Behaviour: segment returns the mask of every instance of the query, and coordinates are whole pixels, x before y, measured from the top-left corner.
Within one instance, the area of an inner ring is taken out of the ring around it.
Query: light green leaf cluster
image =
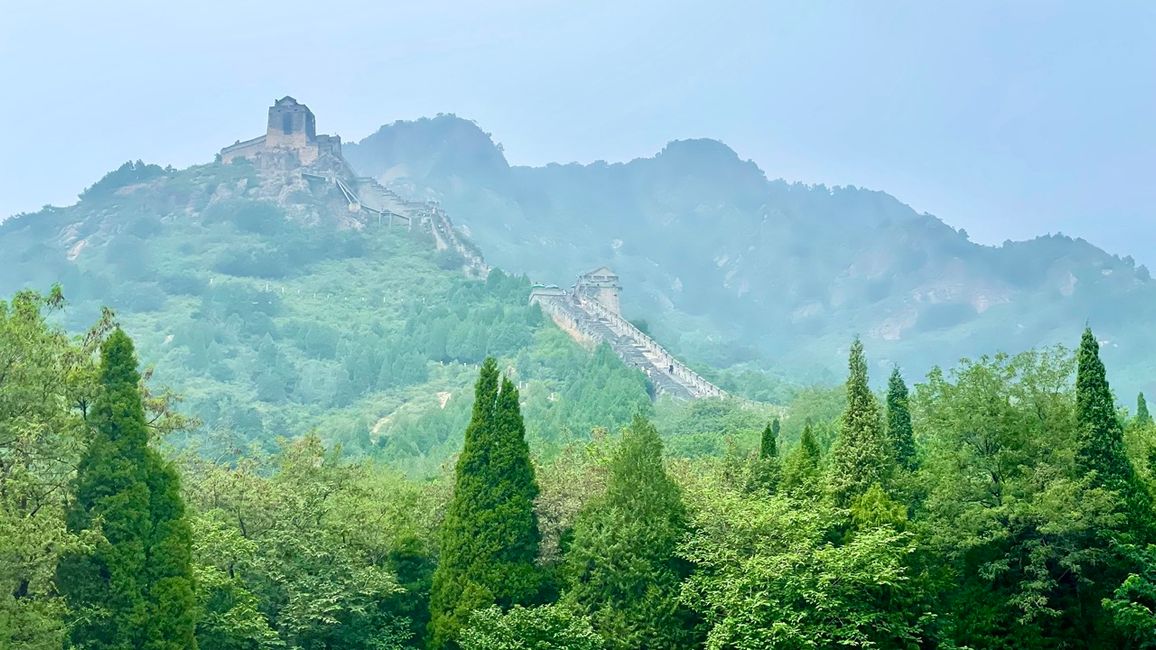
[[[801,509],[795,500],[778,496],[755,499],[726,488],[714,487],[695,495],[694,533],[682,547],[682,554],[698,568],[683,587],[683,600],[701,613],[709,627],[706,648],[744,650],[821,647],[903,647],[925,638],[920,628],[918,604],[906,558],[914,551],[913,537],[885,524],[859,532],[843,545],[830,541],[843,520],[837,511],[817,503]]]
[[[463,650],[601,650],[604,646],[600,637],[592,628],[589,620],[572,612],[560,604],[527,608],[517,605],[505,613],[497,606],[475,611],[471,617],[468,625],[462,631],[460,645]]]

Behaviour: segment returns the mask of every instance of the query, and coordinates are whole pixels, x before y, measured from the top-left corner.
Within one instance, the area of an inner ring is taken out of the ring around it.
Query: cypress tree
[[[830,489],[837,505],[841,507],[848,507],[853,499],[863,494],[874,484],[886,485],[892,464],[892,457],[887,448],[876,397],[869,388],[867,366],[861,342],[857,337],[852,344],[849,359],[849,376],[847,382],[847,406],[841,418],[839,435],[833,448],[831,472],[828,478]]]
[[[694,615],[680,602],[681,583],[690,573],[690,565],[678,556],[677,549],[687,531],[687,516],[678,485],[667,475],[663,464],[661,439],[653,424],[637,414],[611,457],[606,493],[583,509],[575,524],[571,548],[567,555],[568,590],[565,599],[591,618],[596,631],[605,639],[608,648],[630,650],[641,648],[696,648],[697,632]]]
[[[1135,419],[1136,424],[1140,426],[1146,426],[1152,424],[1153,420],[1149,412],[1145,397],[1143,392],[1138,394],[1137,401],[1137,409]]]
[[[757,456],[751,459],[747,476],[747,483],[745,487],[748,492],[773,494],[777,492],[782,476],[782,463],[779,457],[778,438],[781,429],[779,419],[775,418],[764,429],[761,435],[760,444]]]
[[[541,585],[535,565],[540,537],[533,503],[538,491],[525,437],[517,390],[509,380],[500,381],[495,360],[487,357],[480,370],[471,420],[465,432],[465,443],[455,469],[455,489],[442,527],[439,563],[434,575],[431,593],[429,634],[431,648],[457,648],[457,637],[473,610],[496,604],[504,608],[533,602]]]
[[[887,435],[893,456],[901,467],[908,470],[914,470],[916,463],[916,453],[913,434],[913,430],[908,401],[908,389],[900,373],[899,369],[895,367],[889,380],[886,405],[887,413]]]
[[[1097,472],[1097,480],[1100,485],[1116,488],[1131,476],[1131,466],[1124,452],[1123,429],[1118,419],[1112,395],[1106,377],[1106,370],[1099,356],[1099,345],[1089,327],[1084,331],[1078,354],[1077,385],[1077,422],[1078,426],[1077,461],[1082,473]]]
[[[146,610],[148,617],[144,647],[149,650],[179,650],[196,647],[194,632],[196,626],[195,599],[191,566],[192,533],[180,492],[179,477],[175,469],[154,450],[149,449],[148,479],[150,494],[150,513],[152,523],[147,568]]]
[[[778,457],[778,438],[781,428],[780,423],[778,418],[774,418],[770,424],[763,430],[760,442],[759,457],[762,459],[769,459]]]
[[[783,486],[787,492],[796,497],[815,497],[819,490],[821,451],[814,434],[811,422],[807,421],[801,435],[799,444],[787,459],[783,479]]]
[[[1077,357],[1076,408],[1077,430],[1076,463],[1078,470],[1085,475],[1095,472],[1094,485],[1116,491],[1123,500],[1129,526],[1135,530],[1145,530],[1151,525],[1152,515],[1150,495],[1140,482],[1125,450],[1123,428],[1116,411],[1110,387],[1106,377],[1106,369],[1099,356],[1099,345],[1090,328],[1086,328],[1083,334]]]
[[[92,439],[79,465],[73,487],[73,500],[66,520],[70,530],[77,533],[99,527],[102,537],[90,552],[72,554],[60,560],[56,582],[76,618],[71,629],[74,643],[86,648],[130,648],[167,649],[194,648],[195,609],[192,589],[190,533],[174,472],[148,446],[148,433],[132,341],[117,328],[103,345],[99,380],[100,390],[91,410]]]
[[[1121,524],[1097,528],[1079,541],[1083,553],[1100,559],[1085,566],[1082,575],[1084,585],[1068,594],[1071,604],[1059,603],[1062,610],[1073,619],[1072,627],[1088,640],[1090,647],[1123,647],[1113,633],[1101,608],[1102,603],[1125,578],[1137,568],[1127,549],[1134,544],[1142,545],[1153,540],[1153,514],[1151,497],[1136,473],[1125,451],[1123,426],[1118,416],[1104,366],[1099,355],[1099,344],[1089,327],[1083,333],[1077,356],[1076,405],[1076,467],[1082,476],[1090,478],[1090,486],[1112,490],[1118,497],[1116,508],[1124,517]]]

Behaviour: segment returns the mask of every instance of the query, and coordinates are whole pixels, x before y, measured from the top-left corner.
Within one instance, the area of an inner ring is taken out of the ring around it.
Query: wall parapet
[[[582,343],[607,343],[624,362],[639,368],[647,375],[656,391],[690,399],[717,397],[727,397],[727,393],[711,383],[676,358],[652,338],[615,312],[595,299],[573,294],[556,287],[537,287],[531,293],[530,302],[536,304],[573,338]]]

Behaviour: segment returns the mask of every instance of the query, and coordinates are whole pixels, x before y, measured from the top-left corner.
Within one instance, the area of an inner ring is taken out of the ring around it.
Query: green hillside
[[[848,340],[857,333],[874,352],[881,376],[896,363],[913,375],[983,352],[1014,351],[1071,341],[1072,333],[1090,322],[1106,343],[1104,352],[1123,395],[1156,388],[1156,361],[1147,342],[1147,326],[1156,316],[1156,286],[1147,269],[1081,241],[1056,234],[995,247],[979,245],[930,214],[920,214],[886,193],[851,187],[810,186],[771,179],[720,141],[702,139],[672,142],[657,155],[624,163],[556,164],[533,168],[508,165],[499,146],[474,123],[451,116],[390,124],[344,151],[352,165],[407,196],[440,200],[495,264],[542,281],[567,285],[578,272],[606,263],[622,276],[624,314],[646,320],[657,338],[703,368],[768,371],[798,381],[832,382],[839,376]],[[714,374],[724,387],[741,388],[742,384]]]
[[[184,442],[213,455],[232,454],[251,443],[272,449],[278,436],[294,437],[313,429],[352,452],[374,455],[417,472],[431,472],[461,445],[460,432],[469,416],[471,383],[485,355],[496,355],[521,386],[532,437],[544,452],[574,439],[585,439],[593,427],[620,427],[638,410],[651,410],[645,380],[606,350],[589,351],[575,344],[527,302],[530,281],[495,271],[485,282],[466,278],[455,255],[436,251],[431,234],[419,228],[389,227],[365,215],[353,214],[323,186],[300,186],[245,164],[199,166],[179,171],[135,162],[113,172],[84,192],[78,204],[14,217],[0,226],[0,295],[60,283],[69,302],[63,322],[71,331],[84,331],[107,305],[136,340],[145,364],[157,368],[151,384],[170,387],[185,399],[184,409],[205,423]]]

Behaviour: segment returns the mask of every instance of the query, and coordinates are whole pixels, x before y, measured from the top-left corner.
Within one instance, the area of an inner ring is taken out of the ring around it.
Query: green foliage
[[[102,537],[91,551],[74,553],[61,559],[57,581],[75,616],[72,631],[73,642],[83,647],[102,648],[139,647],[153,649],[196,648],[193,632],[195,618],[190,561],[190,535],[175,473],[148,446],[149,435],[132,341],[119,328],[103,343],[99,391],[90,416],[94,433],[78,467],[74,487],[74,501],[67,519],[69,529],[76,533],[97,529]]]
[[[1123,426],[1118,416],[1104,366],[1099,356],[1099,344],[1089,327],[1084,332],[1079,349],[1076,388],[1076,419],[1077,425],[1076,460],[1078,471],[1090,475],[1091,484],[1117,492],[1123,501],[1124,512],[1128,520],[1126,526],[1145,540],[1155,531],[1156,517],[1149,491],[1140,481],[1125,451]]]
[[[68,530],[64,523],[68,481],[82,453],[87,436],[82,414],[92,395],[90,380],[97,372],[90,356],[103,334],[103,323],[91,330],[87,341],[74,343],[60,329],[49,324],[48,317],[63,306],[63,297],[57,287],[48,295],[22,291],[9,302],[0,301],[0,421],[0,648],[24,648],[42,650],[61,647],[65,633],[64,604],[52,582],[59,556],[86,548],[93,538]]]
[[[707,457],[723,455],[730,443],[744,449],[757,449],[760,439],[760,434],[768,420],[778,411],[766,405],[757,405],[733,399],[710,398],[690,401],[678,404],[660,403],[655,411],[655,425],[664,432],[666,445],[672,455],[691,457]]]
[[[432,543],[432,525],[413,521],[427,505],[417,490],[392,476],[345,464],[338,450],[327,449],[315,435],[286,444],[275,456],[242,460],[234,468],[193,460],[186,473],[196,479],[188,490],[196,511],[195,528],[198,601],[205,612],[196,631],[201,648],[291,648],[346,647],[391,650],[408,646],[415,632],[405,614],[422,598],[421,576],[407,570],[411,592],[403,592],[397,578],[402,563],[421,563]],[[403,505],[414,512],[397,512]]]
[[[855,498],[850,506],[851,517],[858,531],[886,525],[898,530],[903,530],[907,522],[906,506],[891,499],[879,484],[873,484],[865,493]]]
[[[70,632],[77,647],[189,648],[243,650],[296,648],[413,649],[458,624],[443,648],[554,648],[972,647],[977,648],[1150,647],[1153,630],[1153,547],[1147,544],[1151,505],[1145,500],[1152,426],[1121,425],[1097,351],[1086,346],[1079,359],[1060,349],[966,360],[951,371],[934,371],[910,393],[909,407],[919,466],[896,474],[892,487],[875,481],[842,506],[823,496],[823,439],[810,416],[834,423],[842,392],[801,390],[779,433],[765,424],[776,412],[727,400],[658,408],[679,441],[713,442],[666,464],[657,429],[638,417],[612,448],[602,428],[559,447],[532,467],[519,391],[492,359],[482,365],[473,402],[453,394],[427,411],[413,392],[415,421],[382,423],[378,432],[400,446],[415,423],[468,432],[454,475],[419,481],[309,435],[263,450],[230,428],[260,414],[248,401],[221,402],[208,448],[225,450],[219,463],[188,453],[174,466],[148,445],[148,439],[186,435],[189,425],[167,390],[150,391],[137,373],[132,343],[104,316],[84,339],[72,340],[50,325],[63,301],[58,289],[44,297],[25,292],[0,305],[0,634],[0,647],[59,648]],[[634,373],[619,373],[604,350],[589,355],[545,329],[506,366],[524,382],[528,405],[553,392],[559,369],[590,368],[590,386],[633,388]],[[288,331],[305,337],[307,321],[294,316],[295,325],[264,334],[255,357],[278,388],[300,390],[287,379],[302,360],[276,343]],[[431,379],[451,388],[474,368],[431,364]],[[615,414],[629,402],[606,398],[589,402]],[[1098,468],[1126,467],[1124,480]],[[1120,446],[1089,448],[1116,435]],[[486,292],[515,282],[499,276]],[[100,368],[91,358],[104,341]]]
[[[918,590],[905,563],[914,546],[911,536],[884,524],[857,534],[845,546],[831,543],[843,518],[828,506],[820,504],[805,508],[783,497],[753,499],[722,487],[708,485],[695,496],[694,532],[681,551],[698,568],[684,587],[683,600],[701,614],[710,627],[705,647],[759,650],[766,648],[853,647],[913,647],[931,641],[921,629]]]
[[[770,424],[764,429],[760,440],[759,457],[763,459],[774,458],[778,457],[778,438],[780,434],[781,426],[778,418],[774,418]]]
[[[430,475],[461,449],[461,438],[449,434],[468,420],[472,367],[491,354],[510,366],[524,389],[529,438],[550,454],[598,427],[621,427],[638,409],[651,409],[644,378],[608,352],[583,350],[528,303],[529,280],[495,271],[484,282],[464,277],[458,263],[443,269],[431,235],[422,229],[391,228],[370,218],[361,228],[346,227],[353,216],[318,187],[274,204],[251,164],[205,165],[155,174],[151,166],[130,165],[75,205],[4,221],[0,249],[0,293],[59,282],[67,287],[72,306],[59,321],[69,331],[82,332],[106,304],[133,335],[143,362],[156,370],[155,380],[185,397],[185,409],[205,424],[203,430],[172,438],[171,443],[211,455],[221,453],[209,432],[227,429],[272,451],[277,436],[297,437],[317,428],[355,454],[372,455],[416,474]],[[452,394],[448,405],[438,396]]]
[[[901,468],[909,471],[914,469],[916,464],[916,451],[912,423],[908,403],[908,389],[897,367],[889,378],[886,402],[887,436],[891,452]]]
[[[158,650],[179,650],[183,648],[197,648],[194,639],[197,611],[195,604],[193,577],[191,561],[192,534],[180,491],[180,480],[176,470],[155,451],[149,449],[147,475],[151,528],[147,542],[148,546],[145,577],[147,586],[145,594],[147,622],[143,647]]]
[[[1099,356],[1099,345],[1090,328],[1084,331],[1078,353],[1077,388],[1077,405],[1076,414],[1078,427],[1077,452],[1077,462],[1080,469],[1087,473],[1095,472],[1098,483],[1115,488],[1125,484],[1131,479],[1133,473],[1124,451],[1123,442],[1123,429],[1117,415],[1111,391],[1107,382],[1105,368]]]
[[[576,615],[559,604],[527,608],[516,605],[506,613],[496,606],[475,611],[471,616],[468,626],[462,630],[461,646],[462,650],[601,650],[604,646],[599,636],[594,632],[588,619]]]
[[[837,505],[845,507],[876,483],[885,483],[890,479],[894,456],[888,450],[877,401],[868,384],[867,366],[861,341],[857,337],[852,343],[849,360],[849,375],[847,381],[847,404],[840,423],[839,436],[832,450],[832,460],[828,478],[830,489]]]
[[[542,586],[536,563],[540,539],[537,518],[532,505],[539,492],[529,456],[516,388],[508,378],[500,379],[495,359],[489,358],[482,365],[476,387],[472,419],[465,431],[465,445],[455,468],[455,488],[443,526],[438,567],[433,577],[429,632],[431,648],[457,648],[458,637],[471,611],[496,604],[504,608],[534,602]]]
[[[1104,598],[1103,605],[1105,611],[1130,647],[1142,649],[1156,647],[1156,546],[1150,545],[1136,553],[1136,571],[1129,574],[1109,598]]]
[[[1051,647],[1074,638],[1090,647],[1127,647],[1110,626],[1100,601],[1122,582],[1133,562],[1110,539],[1122,523],[1119,494],[1096,485],[1096,475],[1082,470],[1079,449],[1088,436],[1079,408],[1081,390],[1105,385],[1088,377],[1094,363],[1084,362],[1083,378],[1073,395],[1071,383],[1074,360],[1063,349],[967,361],[949,376],[937,371],[916,392],[917,427],[936,432],[928,441],[925,512],[916,516],[926,565],[945,596],[942,611],[952,612],[956,643],[976,647]]]
[[[587,615],[610,649],[689,647],[697,637],[696,621],[687,609],[679,605],[680,584],[690,574],[690,566],[675,553],[687,530],[686,513],[680,489],[668,476],[663,465],[662,442],[655,427],[639,415],[623,432],[622,439],[610,460],[605,494],[589,503],[577,518],[567,559],[568,587],[565,599]]]
[[[600,346],[591,354],[574,345],[561,331],[552,328],[537,332],[533,346],[519,353],[515,361],[521,375],[533,378],[522,395],[528,398],[525,408],[528,433],[538,452],[548,452],[572,442],[586,441],[591,431],[597,428],[615,428],[628,424],[635,413],[652,413],[654,408],[648,396],[645,377],[637,370],[626,368],[607,345]]]
[[[107,174],[80,194],[81,200],[109,199],[118,190],[134,184],[147,182],[165,175],[167,171],[154,164],[145,164],[141,160],[127,162],[117,169]]]
[[[207,225],[222,223],[230,224],[242,232],[271,235],[279,233],[286,225],[287,218],[283,210],[274,204],[266,201],[245,199],[228,199],[211,204],[203,212],[201,218],[203,223]]]
[[[1149,412],[1146,400],[1144,395],[1142,392],[1137,395],[1137,408],[1134,420],[1138,426],[1145,426],[1150,425],[1154,422]]]
[[[787,493],[797,498],[810,499],[817,499],[821,494],[822,489],[821,460],[821,452],[810,422],[806,422],[799,443],[786,460],[783,473],[782,486]]]

